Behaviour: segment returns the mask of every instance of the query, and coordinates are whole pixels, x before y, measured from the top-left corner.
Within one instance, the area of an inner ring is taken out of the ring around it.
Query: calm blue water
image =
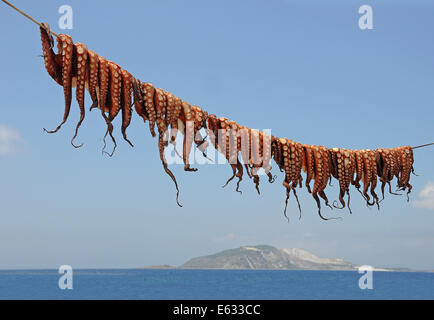
[[[75,270],[73,274],[73,290],[60,290],[58,286],[59,275],[56,270],[18,271],[0,271],[0,299],[434,299],[434,273],[402,272],[373,272],[373,290],[360,290],[358,284],[360,274],[355,271],[273,271],[251,270],[133,270],[117,269],[113,270]]]

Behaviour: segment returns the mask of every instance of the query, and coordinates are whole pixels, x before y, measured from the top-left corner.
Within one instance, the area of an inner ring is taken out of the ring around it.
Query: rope
[[[412,149],[415,149],[424,147],[434,145],[434,141],[433,143],[426,144],[418,146],[412,147]]]
[[[41,27],[43,27],[40,23],[27,14],[16,7],[7,1],[5,0],[0,0],[15,10],[20,13],[27,18],[33,22]],[[53,34],[56,38],[59,35],[50,30],[51,34]]]

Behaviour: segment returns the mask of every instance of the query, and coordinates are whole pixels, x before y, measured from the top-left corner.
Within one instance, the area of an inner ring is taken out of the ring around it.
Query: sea
[[[64,274],[59,274],[57,270],[0,270],[0,299],[50,299],[60,300],[77,299],[81,300],[106,299],[185,300],[284,300],[325,299],[329,300],[352,299],[362,300],[367,299],[434,299],[434,273],[422,272],[387,272],[373,271],[368,282],[365,274],[361,274],[356,271],[300,271],[278,270],[204,270],[156,269],[94,269],[90,270],[73,270],[69,279],[61,278]]]

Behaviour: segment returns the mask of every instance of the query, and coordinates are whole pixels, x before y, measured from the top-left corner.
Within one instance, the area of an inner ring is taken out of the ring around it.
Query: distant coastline
[[[140,267],[139,269],[152,269],[201,270],[283,270],[324,271],[354,271],[358,270],[359,266],[338,258],[321,258],[308,251],[296,248],[280,249],[267,245],[256,245],[252,246],[244,246],[237,248],[225,250],[214,254],[193,258],[179,266],[163,265],[156,265]],[[379,272],[434,272],[434,270],[415,270],[407,268],[390,268],[384,267],[376,268],[374,267],[373,271]]]
[[[177,270],[228,270],[233,271],[237,270],[268,271],[358,271],[358,266],[353,269],[293,269],[264,269],[258,268],[254,269],[244,268],[207,268],[203,267],[199,268],[188,268],[180,266],[169,266],[171,265],[155,266],[152,265],[139,267],[136,269],[145,270],[170,270],[168,269]],[[404,268],[376,268],[374,267],[373,271],[378,272],[415,272],[434,273],[434,270],[423,270]]]
[[[152,266],[147,266],[141,267],[138,269],[177,269],[179,268],[175,266],[165,265],[150,265]]]
[[[225,268],[187,268],[179,266],[155,266],[152,265],[148,266],[143,266],[134,269],[145,270],[205,270],[220,270],[237,271],[235,270],[246,271],[250,270],[253,271],[316,271],[345,272],[350,272],[357,271],[357,268],[351,269],[340,270],[324,269],[262,269],[256,268],[258,269],[239,268],[235,269]],[[374,268],[373,271],[378,272],[407,272],[414,273],[412,272],[434,273],[434,270],[422,270],[403,268]]]

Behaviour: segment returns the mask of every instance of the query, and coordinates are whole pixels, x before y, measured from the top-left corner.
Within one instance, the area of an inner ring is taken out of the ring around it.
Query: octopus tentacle
[[[282,144],[279,138],[272,136],[271,140],[271,144],[272,156],[274,160],[278,166],[280,171],[283,172],[284,172],[283,156],[282,153],[283,153],[282,148]]]
[[[367,206],[373,206],[375,203],[375,198],[371,203],[368,193],[367,193],[372,180],[372,171],[371,164],[369,158],[369,154],[370,150],[360,150],[361,153],[363,161],[363,175],[362,179],[363,183],[363,196],[365,197]]]
[[[173,145],[175,153],[178,157],[182,159],[182,157],[179,153],[176,146],[176,138],[178,131],[178,120],[180,116],[180,112],[182,107],[182,100],[179,98],[168,92],[166,92],[166,98],[168,103],[166,117],[167,126],[171,130],[167,132],[168,136],[168,141]]]
[[[249,178],[253,178],[249,167],[251,155],[251,144],[249,130],[246,126],[239,125],[238,132],[240,137],[241,149],[241,157],[247,174]]]
[[[294,156],[292,160],[293,161],[295,161],[294,166],[294,173],[292,186],[292,190],[296,199],[298,205],[299,213],[299,219],[301,219],[301,214],[302,212],[300,203],[297,195],[296,190],[297,185],[303,186],[302,185],[302,178],[301,174],[303,163],[303,149],[302,145],[298,142],[292,142],[292,146],[291,149],[292,153]]]
[[[291,140],[282,138],[280,140],[282,147],[283,154],[282,152],[285,172],[285,179],[283,183],[284,187],[286,188],[288,193],[291,189],[292,190],[299,206],[300,216],[301,214],[301,209],[295,189],[299,181],[299,177],[301,169],[301,159],[299,156],[299,149],[301,145],[299,146]],[[288,195],[287,200],[290,199]]]
[[[177,191],[176,200],[178,205],[181,207],[183,206],[179,203],[179,190],[177,182],[175,177],[171,171],[168,167],[167,162],[164,155],[164,150],[168,143],[166,135],[167,129],[167,125],[165,116],[167,107],[167,97],[165,92],[161,89],[157,88],[155,91],[154,100],[153,102],[155,106],[156,121],[159,134],[158,137],[158,142],[160,157],[163,167],[166,173],[170,176],[174,183]]]
[[[399,184],[399,176],[401,171],[403,170],[401,152],[402,154],[402,148],[399,147],[391,149],[393,150],[393,159],[395,163],[395,168],[394,172],[391,173],[394,177],[392,177],[392,179],[396,176],[397,184]],[[398,193],[393,193],[391,190],[391,185],[389,182],[389,193],[391,193],[395,195],[403,195]]]
[[[142,85],[142,89],[144,93],[145,110],[149,118],[149,127],[152,137],[156,137],[155,128],[154,130],[157,116],[156,111],[154,105],[154,101],[155,89],[152,83],[145,83],[143,84]]]
[[[355,152],[356,170],[356,176],[353,182],[353,184],[362,196],[364,197],[361,191],[360,190],[361,185],[360,184],[361,179],[362,181],[363,176],[364,164],[363,160],[363,156],[360,150],[357,150],[353,152]]]
[[[212,114],[211,113],[208,117],[207,122],[208,122],[207,133],[212,145],[214,145],[215,149],[219,151],[218,131],[218,128],[216,115]]]
[[[259,144],[258,146],[259,156],[256,167],[259,169],[259,168],[263,168],[266,175],[267,175],[269,183],[274,183],[276,177],[272,175],[270,171],[271,171],[272,167],[271,168],[270,162],[272,155],[272,149],[271,144],[272,140],[271,136],[266,133],[262,131],[259,131]]]
[[[379,199],[376,193],[375,194],[375,190],[377,183],[377,167],[375,157],[375,151],[370,151],[370,159],[372,174],[372,178],[370,192],[373,198],[374,203],[376,204],[378,209],[380,209],[379,204]]]
[[[258,171],[262,165],[261,156],[261,145],[259,133],[258,131],[254,129],[250,129],[249,131],[249,135],[251,143],[250,155],[251,153],[250,163],[252,166],[251,174],[253,178],[253,181],[255,185],[255,187],[258,193],[258,195],[260,195],[260,191],[259,187],[260,179],[258,174]]]
[[[179,193],[180,193],[177,181],[174,175],[170,169],[168,167],[167,162],[164,155],[165,142],[163,138],[163,136],[160,132],[159,136],[158,143],[160,158],[161,161],[164,169],[167,174],[169,175],[173,182],[174,182],[177,193],[176,194],[176,201],[179,207],[183,207],[182,206],[179,201]]]
[[[167,129],[167,125],[165,117],[166,113],[167,105],[167,99],[164,90],[157,88],[156,90],[155,88],[154,103],[155,107],[156,117],[157,128],[160,135],[164,137],[166,133]],[[167,139],[164,144],[167,145]]]
[[[233,173],[232,175],[226,182],[222,187],[223,188],[225,188],[229,183],[230,182],[234,179],[237,173],[237,167],[233,165],[231,165],[232,171],[233,169]]]
[[[88,50],[88,68],[89,72],[88,85],[88,90],[91,97],[92,103],[92,104],[89,110],[90,111],[95,108],[99,107],[98,95],[99,97],[99,57],[94,51],[90,50]]]
[[[178,120],[180,116],[182,107],[182,101],[179,97],[175,97],[175,108],[174,108],[172,120],[170,124],[170,129],[171,127],[170,134],[170,142],[175,146],[176,146],[175,142],[177,134],[178,134]]]
[[[222,141],[219,141],[220,146],[223,146],[222,154],[223,154],[231,167],[233,173],[231,177],[227,181],[224,187],[237,176],[238,167],[237,164],[237,146],[236,135],[233,135],[231,131],[232,131],[230,127],[230,123],[227,118],[220,117],[218,120],[218,127],[219,131],[217,132],[222,136],[218,138]]]
[[[108,84],[107,99],[101,101],[106,101],[105,106],[107,107],[101,108],[102,114],[107,124],[107,129],[106,133],[104,137],[104,145],[103,152],[111,157],[114,153],[116,148],[116,142],[114,142],[114,148],[110,154],[104,151],[106,146],[105,141],[108,133],[113,140],[113,127],[112,122],[119,113],[122,107],[122,83],[121,68],[116,64],[110,61],[107,61],[108,71]],[[108,118],[105,113],[105,112],[108,112]]]
[[[323,172],[323,179],[321,184],[319,188],[318,189],[318,193],[321,198],[325,201],[325,205],[332,209],[333,209],[331,205],[329,205],[329,201],[324,191],[327,186],[328,181],[330,176],[330,167],[331,163],[330,154],[328,149],[324,147],[320,147],[320,152],[322,156]]]
[[[75,43],[75,50],[77,57],[77,78],[76,97],[80,110],[80,119],[76,126],[75,133],[70,143],[76,148],[80,148],[83,144],[77,146],[73,143],[76,137],[77,137],[78,131],[85,117],[85,90],[86,80],[88,77],[89,68],[88,70],[88,57],[87,50],[86,46],[80,43]]]
[[[243,127],[233,121],[232,128],[232,134],[236,136],[233,141],[236,149],[236,161],[237,173],[236,175],[238,179],[236,189],[236,191],[242,194],[242,193],[239,189],[241,181],[242,181],[243,173],[243,167],[239,159],[238,153],[243,151],[242,150],[242,139],[239,130]]]
[[[347,204],[348,209],[350,213],[352,215],[352,211],[350,205],[350,198],[349,187],[354,179],[355,167],[355,162],[354,155],[352,150],[345,149],[344,153],[344,157],[345,179],[345,190],[348,197]]]
[[[122,91],[123,96],[122,103],[122,125],[121,130],[124,140],[128,142],[131,147],[135,147],[127,137],[126,130],[131,123],[132,113],[131,101],[132,99],[132,88],[133,78],[131,74],[126,70],[121,70],[121,74],[123,86],[122,85],[123,93]]]
[[[296,188],[292,188],[292,190],[296,199],[297,205],[298,205],[299,213],[299,220],[301,220],[301,213],[302,211],[300,203],[296,192]]]
[[[388,184],[389,186],[389,193],[395,195],[401,195],[392,191],[391,186],[391,182],[396,175],[399,175],[400,167],[399,161],[397,155],[398,151],[395,147],[394,149],[377,149],[376,154],[377,159],[378,157],[377,167],[378,171],[378,175],[382,183],[381,187],[382,195],[382,200],[384,200],[384,193],[385,185]]]
[[[247,149],[248,159],[246,164],[245,165],[246,171],[249,172],[249,177],[252,178],[256,188],[256,189],[259,195],[260,194],[259,187],[259,178],[257,175],[255,176],[253,168],[254,168],[253,161],[254,156],[253,151],[254,153],[254,149],[253,147],[254,143],[252,135],[252,131],[250,128],[246,127],[245,126],[247,138],[246,141],[248,141],[247,145]]]
[[[63,119],[62,121],[55,130],[49,131],[44,128],[44,131],[51,134],[58,132],[65,122],[66,122],[69,115],[72,99],[72,72],[74,53],[74,45],[71,37],[63,34],[59,34],[58,39],[58,54],[61,59],[62,69],[62,83],[64,91],[65,103],[65,109]]]
[[[343,152],[341,149],[337,148],[333,148],[332,150],[333,154],[333,161],[335,164],[335,173],[337,178],[339,182],[339,202],[341,203],[341,207],[338,207],[336,199],[333,203],[333,207],[338,209],[342,209],[346,206],[345,202],[343,198],[345,194],[346,189],[345,184],[346,180],[345,175],[345,169],[344,165]]]
[[[108,65],[110,74],[110,91],[111,105],[109,108],[109,117],[110,121],[113,121],[117,115],[118,115],[122,108],[121,100],[122,92],[122,75],[120,66],[114,63],[109,61]]]
[[[230,133],[230,153],[229,162],[231,166],[234,165],[237,171],[236,175],[238,179],[236,191],[242,193],[239,190],[239,185],[242,180],[243,172],[243,168],[239,160],[239,154],[242,150],[242,145],[241,136],[239,130],[241,128],[235,121],[229,121]]]
[[[315,160],[313,156],[313,151],[310,145],[304,145],[305,156],[306,162],[306,178],[305,185],[309,193],[313,193],[312,192],[310,185],[310,181],[315,177]]]
[[[113,126],[108,116],[107,118],[106,112],[110,112],[111,102],[110,92],[109,88],[110,82],[110,78],[109,61],[103,57],[99,55],[99,71],[98,75],[99,81],[99,107],[101,111],[101,114],[105,121],[107,126],[107,130],[104,139],[104,147],[102,152],[112,157],[116,149],[117,145],[115,138],[113,136]],[[107,134],[109,134],[113,142],[114,146],[112,152],[110,154],[105,151],[106,144],[105,141]]]
[[[330,220],[322,216],[321,211],[321,204],[318,195],[324,195],[322,191],[323,191],[324,181],[327,185],[328,176],[325,169],[327,169],[324,164],[328,161],[322,148],[317,146],[309,146],[306,150],[310,150],[306,159],[310,159],[312,157],[314,162],[314,166],[315,170],[314,175],[314,185],[312,191],[312,195],[315,200],[317,204],[318,210],[318,215],[324,220]],[[328,201],[327,197],[325,197],[326,205],[328,205]]]
[[[388,155],[388,150],[382,149],[376,149],[377,153],[379,156],[377,167],[379,178],[381,183],[382,200],[380,201],[384,200],[385,196],[385,186],[388,182],[389,181],[388,176],[389,178],[390,165]]]
[[[312,191],[312,195],[317,204],[318,210],[318,214],[321,219],[326,221],[334,219],[338,219],[341,217],[331,217],[327,218],[322,215],[321,210],[321,205],[320,200],[318,196],[319,194],[323,198],[326,203],[326,205],[330,207],[328,200],[324,193],[321,189],[324,184],[324,181],[327,181],[327,177],[325,173],[324,168],[322,164],[328,159],[329,153],[325,156],[322,147],[314,146],[309,146],[305,149],[310,149],[311,153],[314,163],[314,185]]]
[[[238,178],[236,189],[236,192],[240,192],[238,193],[242,194],[242,192],[243,191],[239,190],[240,184],[242,180],[243,174],[243,167],[240,162],[238,158],[237,161],[237,169],[238,171],[236,175]]]
[[[183,153],[184,171],[195,172],[199,169],[190,167],[189,158],[190,153],[192,148],[192,144],[194,139],[194,121],[192,113],[191,105],[187,102],[183,102],[182,107],[183,116],[182,118],[184,123],[185,129],[184,136],[183,149]]]
[[[179,97],[175,97],[175,105],[170,125],[170,142],[174,147],[175,152],[182,160],[182,156],[178,153],[176,146],[176,138],[178,131],[178,122],[180,115],[182,107],[182,101]]]
[[[225,145],[225,157],[232,169],[233,173],[231,177],[227,181],[223,187],[227,186],[229,182],[233,180],[237,174],[237,168],[238,170],[237,163],[238,158],[237,141],[237,133],[235,128],[236,124],[234,121],[227,121],[227,119],[220,119],[220,123],[219,127],[221,130],[220,132],[224,135],[225,139],[224,141]]]
[[[351,214],[352,214],[352,210],[350,204],[351,197],[349,187],[350,186],[352,181],[354,180],[355,168],[354,158],[351,155],[351,160],[349,167],[350,172],[349,181],[347,181],[347,191],[346,189],[347,197],[347,206],[350,213]],[[378,206],[378,202],[377,200],[377,204]],[[352,152],[351,149],[350,152]]]
[[[144,83],[137,79],[133,79],[132,83],[132,87],[134,98],[134,102],[133,104],[136,112],[143,120],[145,124],[148,119],[148,117],[146,112],[145,111],[145,90]]]
[[[271,135],[266,134],[268,133],[260,132],[262,133],[263,149],[263,167],[265,172],[269,179],[268,178],[269,183],[274,183],[276,177],[271,174],[272,167],[270,163],[272,155],[272,150],[271,143],[272,139]]]
[[[214,114],[210,114],[207,118],[208,125],[206,129],[208,133],[209,138],[212,144],[218,152],[225,156],[225,157],[229,162],[230,146],[230,139],[229,137],[230,133],[227,129],[228,123],[226,118],[217,118]],[[226,187],[230,181],[232,181],[235,176],[237,176],[237,169],[239,172],[239,167],[235,164],[230,164],[233,171],[233,174],[222,187]],[[239,183],[238,183],[236,191],[240,191],[238,189]],[[241,181],[239,178],[239,182]],[[242,167],[241,170],[242,173]]]
[[[207,116],[206,121],[207,122],[206,131],[210,142],[218,152],[222,153],[220,148],[218,138],[219,140],[218,127],[218,121],[215,115],[211,114]]]
[[[154,103],[156,115],[156,122],[158,131],[161,135],[166,136],[167,128],[168,124],[167,123],[166,115],[167,109],[167,97],[166,93],[163,89],[157,88],[156,90],[155,88]],[[165,144],[167,147],[167,139],[165,139]]]
[[[412,185],[409,183],[410,179],[411,173],[413,170],[414,157],[412,148],[409,146],[404,146],[406,147],[402,147],[401,157],[402,165],[402,169],[399,182],[398,181],[398,186],[400,190],[405,191],[407,188],[407,201],[409,201],[409,194],[411,193],[412,189]]]
[[[169,92],[165,92],[166,96],[167,103],[166,116],[166,121],[168,126],[171,125],[175,116],[176,102],[175,98],[173,94]]]
[[[207,159],[211,161],[213,161],[206,156],[206,150],[209,144],[207,140],[206,142],[206,138],[207,137],[203,138],[200,132],[201,128],[207,129],[207,124],[208,113],[197,106],[192,106],[193,115],[194,119],[194,141],[198,149],[201,151],[203,156]]]
[[[54,47],[54,40],[50,33],[50,26],[46,23],[41,23],[40,29],[42,46],[45,67],[48,73],[59,85],[63,86],[62,69],[61,65],[57,62],[57,58],[52,48]]]
[[[285,179],[283,186],[284,185],[285,189],[286,187],[286,195],[284,211],[284,215],[288,222],[289,222],[289,217],[287,215],[287,206],[289,201],[290,193],[290,189],[289,185]]]

